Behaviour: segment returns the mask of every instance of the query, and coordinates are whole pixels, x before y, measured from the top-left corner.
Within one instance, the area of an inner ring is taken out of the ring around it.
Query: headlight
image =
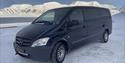
[[[37,40],[33,43],[31,47],[42,46],[46,45],[48,41],[50,38],[48,37],[44,37],[46,38],[42,38]]]

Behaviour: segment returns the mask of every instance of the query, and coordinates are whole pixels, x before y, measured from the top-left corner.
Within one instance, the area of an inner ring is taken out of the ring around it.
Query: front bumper
[[[25,57],[26,57],[30,58],[34,60],[45,61],[49,61],[51,56],[51,52],[52,48],[48,46],[34,47],[24,47],[18,46],[14,41],[14,46],[16,53]]]

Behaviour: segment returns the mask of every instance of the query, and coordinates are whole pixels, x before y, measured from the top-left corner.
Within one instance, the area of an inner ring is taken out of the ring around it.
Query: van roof
[[[63,9],[70,8],[68,9],[77,8],[95,8],[109,10],[106,8],[99,7],[91,6],[69,6],[65,7],[55,8],[55,10],[58,9]],[[53,10],[54,10],[54,9],[53,8]]]

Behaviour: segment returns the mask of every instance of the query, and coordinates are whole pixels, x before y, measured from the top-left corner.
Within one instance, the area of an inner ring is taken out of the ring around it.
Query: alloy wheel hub
[[[65,49],[62,45],[57,51],[57,57],[59,61],[62,61],[65,55]]]

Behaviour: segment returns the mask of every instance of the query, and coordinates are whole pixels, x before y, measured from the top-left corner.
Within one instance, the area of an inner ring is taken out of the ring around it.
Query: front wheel
[[[64,44],[60,42],[61,43],[57,43],[54,48],[52,52],[52,58],[51,56],[52,62],[53,63],[62,63],[64,60],[66,53],[66,48]]]

